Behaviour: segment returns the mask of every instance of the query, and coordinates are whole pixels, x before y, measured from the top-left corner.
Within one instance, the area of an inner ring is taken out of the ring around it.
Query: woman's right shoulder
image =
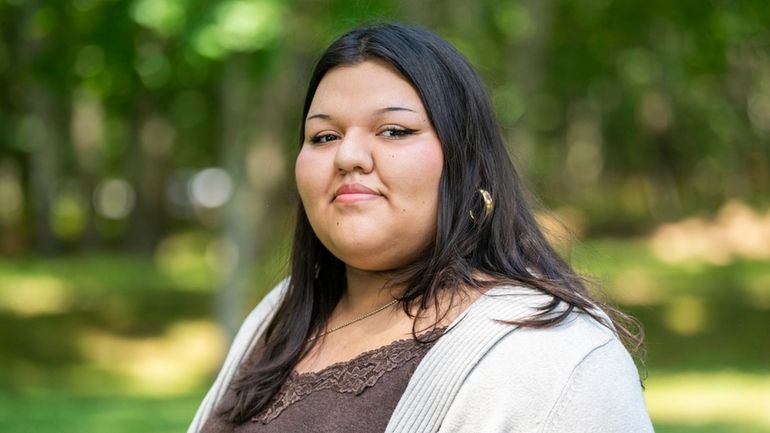
[[[290,277],[286,277],[268,292],[246,317],[238,333],[239,335],[248,330],[250,334],[262,324],[270,320],[279,306],[285,295],[289,287]]]
[[[242,362],[270,321],[284,296],[289,285],[289,278],[287,277],[274,287],[247,316],[236,335],[232,343],[222,366],[212,386],[206,395],[188,429],[188,433],[198,433],[206,420],[224,396],[227,389]]]

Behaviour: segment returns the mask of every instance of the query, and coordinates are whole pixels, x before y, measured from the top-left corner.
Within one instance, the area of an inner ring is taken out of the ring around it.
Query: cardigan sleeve
[[[643,433],[654,432],[643,398],[636,368],[628,353],[617,339],[613,338],[606,343],[592,350],[576,365],[546,420],[542,433],[581,432],[623,433]]]
[[[607,433],[648,433],[653,431],[643,400],[638,372],[629,354],[611,330],[583,314],[575,314],[556,326],[548,328],[517,328],[498,341],[478,362],[464,379],[441,422],[439,433],[491,432],[542,433],[586,432]]]

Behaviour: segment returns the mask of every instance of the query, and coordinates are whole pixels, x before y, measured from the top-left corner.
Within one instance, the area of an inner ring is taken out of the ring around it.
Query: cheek
[[[298,191],[301,199],[306,209],[318,193],[318,189],[321,184],[320,171],[321,173],[319,162],[311,153],[301,149],[295,162],[295,178]]]
[[[395,160],[397,164],[395,168],[399,174],[399,178],[403,180],[404,186],[410,189],[415,195],[419,195],[423,199],[438,196],[438,187],[443,167],[443,153],[439,143],[426,146],[422,146],[414,151]]]
[[[424,218],[424,228],[426,236],[435,233],[436,222],[438,211],[438,193],[441,176],[443,168],[443,153],[439,143],[436,145],[425,148],[420,152],[419,159],[422,163],[416,172],[421,174],[419,185],[415,186],[420,193],[420,201],[419,205],[422,209],[422,218]]]
[[[443,152],[441,146],[438,144],[423,151],[422,160],[424,161],[426,174],[433,182],[437,187],[443,168]]]

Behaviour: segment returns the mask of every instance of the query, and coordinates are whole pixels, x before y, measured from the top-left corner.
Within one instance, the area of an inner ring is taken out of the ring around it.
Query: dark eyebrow
[[[315,114],[311,115],[306,118],[306,121],[317,118],[324,120],[330,120],[331,118],[331,116],[326,114],[324,114],[318,113],[320,114]]]
[[[416,111],[409,108],[396,106],[391,106],[393,107],[386,107],[375,111],[375,114],[383,114],[387,112],[400,111],[407,111],[411,112],[416,113]]]
[[[380,115],[388,112],[401,111],[406,111],[416,113],[418,113],[414,110],[406,107],[392,106],[376,110],[374,113],[376,115]],[[306,118],[306,122],[312,119],[316,119],[316,118],[324,120],[329,120],[333,119],[331,115],[320,113],[310,115]]]

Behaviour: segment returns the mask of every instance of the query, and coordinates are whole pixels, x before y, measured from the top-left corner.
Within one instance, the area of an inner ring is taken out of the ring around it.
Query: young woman
[[[425,30],[394,24],[357,28],[336,40],[321,57],[311,78],[304,106],[301,148],[296,160],[296,182],[300,196],[290,276],[269,294],[246,319],[218,377],[198,411],[188,432],[652,432],[635,366],[620,339],[641,342],[617,318],[623,315],[591,297],[577,274],[551,248],[538,228],[509,157],[484,85],[468,62],[448,42]]]

